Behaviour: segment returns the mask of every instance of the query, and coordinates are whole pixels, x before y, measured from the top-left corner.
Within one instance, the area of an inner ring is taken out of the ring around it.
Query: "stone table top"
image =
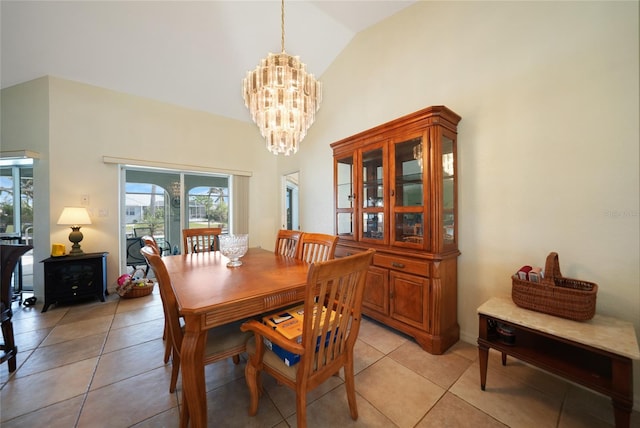
[[[555,336],[603,350],[632,359],[640,360],[640,352],[634,326],[629,322],[597,314],[591,320],[580,322],[562,318],[522,308],[514,304],[511,298],[501,297],[494,297],[483,304],[477,309],[478,313]]]

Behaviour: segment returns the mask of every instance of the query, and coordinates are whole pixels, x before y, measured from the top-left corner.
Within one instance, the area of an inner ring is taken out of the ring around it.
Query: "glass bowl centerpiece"
[[[240,234],[234,235],[228,234],[230,235],[219,235],[220,252],[231,261],[227,262],[227,267],[237,267],[243,264],[239,259],[246,254],[248,247],[248,234]]]

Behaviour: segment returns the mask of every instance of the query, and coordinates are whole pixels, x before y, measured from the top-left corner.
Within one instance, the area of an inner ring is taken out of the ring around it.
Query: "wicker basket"
[[[122,298],[136,298],[145,296],[150,295],[153,291],[155,284],[152,280],[147,280],[144,286],[135,285],[129,289],[126,293],[120,296]]]
[[[153,291],[155,284],[155,282],[149,279],[146,279],[143,286],[134,284],[130,281],[126,282],[123,286],[116,289],[121,298],[136,298],[145,296],[150,295]],[[146,277],[144,270],[138,268],[131,275],[133,278],[138,270],[142,271],[143,275],[143,278]]]
[[[562,277],[557,253],[553,252],[548,255],[546,261],[544,278],[538,283],[522,280],[516,274],[512,278],[512,298],[515,304],[521,307],[577,321],[585,321],[594,317],[596,306],[597,284],[580,280]]]

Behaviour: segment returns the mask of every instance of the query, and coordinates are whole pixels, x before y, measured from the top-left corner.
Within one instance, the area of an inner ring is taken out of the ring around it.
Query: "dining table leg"
[[[195,428],[206,428],[207,424],[207,409],[205,383],[204,366],[203,358],[207,331],[200,328],[200,318],[196,317],[192,318],[185,316],[185,333],[183,340],[181,351],[181,363],[182,379],[185,397],[187,403],[191,426]]]

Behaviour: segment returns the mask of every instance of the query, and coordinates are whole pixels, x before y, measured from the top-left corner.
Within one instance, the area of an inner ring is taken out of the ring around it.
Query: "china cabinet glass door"
[[[362,241],[371,241],[381,243],[386,242],[385,235],[385,168],[384,161],[386,154],[383,146],[379,145],[371,149],[362,151],[362,196],[360,204],[362,214],[361,237]]]
[[[455,142],[454,136],[450,137],[446,134],[441,137],[442,157],[442,190],[443,198],[442,202],[443,210],[443,245],[445,248],[450,247],[456,247],[456,202],[457,200],[456,187]]]
[[[337,160],[335,169],[336,197],[336,224],[337,234],[344,238],[349,238],[353,239],[354,229],[354,213],[353,215],[355,201],[354,176],[354,160],[353,156],[347,156]]]
[[[395,245],[423,248],[425,240],[425,221],[424,217],[425,195],[423,184],[424,169],[428,166],[426,161],[428,149],[423,142],[423,138],[420,136],[394,144],[393,182],[394,186],[391,192],[393,205],[393,235],[392,239]]]

